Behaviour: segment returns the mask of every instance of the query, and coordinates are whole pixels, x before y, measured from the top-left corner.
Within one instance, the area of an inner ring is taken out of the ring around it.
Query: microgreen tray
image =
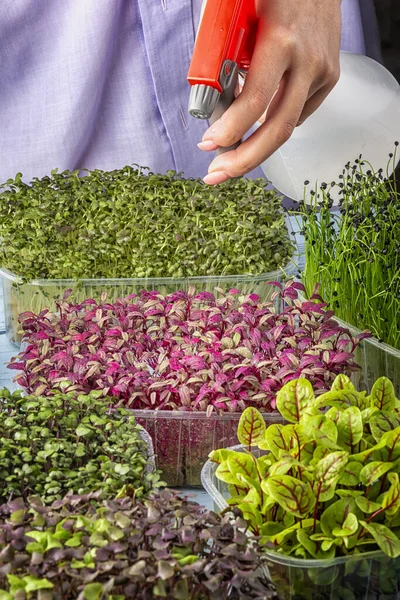
[[[360,371],[353,373],[351,378],[358,389],[370,392],[375,381],[381,376],[385,376],[392,381],[395,389],[396,396],[400,399],[400,350],[379,341],[375,338],[367,338],[362,340],[354,352],[355,356],[355,362],[361,367]],[[362,332],[349,324],[335,318],[338,323],[351,331],[352,335],[356,336]]]
[[[345,557],[338,557],[332,560],[306,560],[290,556],[286,556],[277,552],[266,550],[265,555],[265,563],[269,575],[273,581],[282,600],[398,600],[400,596],[400,558],[392,559],[380,551],[367,552],[362,554]],[[227,499],[229,495],[226,483],[218,480],[215,474],[218,465],[208,460],[204,465],[201,475],[202,484],[212,499],[217,512],[224,510],[228,507]],[[241,450],[242,446],[234,446],[233,450]]]
[[[220,415],[212,415],[207,417],[205,412],[190,412],[159,410],[133,410],[137,423],[144,427],[152,439],[155,453],[157,468],[162,470],[162,478],[169,486],[176,487],[184,486],[195,487],[201,487],[201,470],[211,451],[223,447],[228,447],[237,443],[237,428],[241,413],[227,413]],[[269,424],[285,422],[277,411],[273,413],[264,413],[264,418]]]
[[[283,282],[289,277],[295,274],[297,269],[293,262],[284,268],[257,276],[249,275],[238,275],[179,278],[84,279],[80,280],[57,279],[53,280],[39,279],[28,282],[22,283],[19,276],[5,269],[0,269],[3,285],[4,306],[6,334],[9,341],[19,346],[21,339],[19,332],[18,315],[23,312],[31,311],[37,314],[45,308],[54,309],[55,300],[63,296],[64,292],[69,289],[74,290],[71,298],[77,303],[88,298],[99,299],[102,292],[107,292],[107,296],[110,301],[138,292],[143,289],[160,291],[163,295],[180,290],[186,290],[192,285],[199,291],[206,291],[213,292],[216,287],[227,291],[232,288],[237,288],[245,294],[252,293],[258,294],[261,300],[267,300],[274,291],[272,287],[268,284],[273,281]]]

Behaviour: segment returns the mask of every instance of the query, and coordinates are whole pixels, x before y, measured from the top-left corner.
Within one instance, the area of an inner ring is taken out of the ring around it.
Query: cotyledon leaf
[[[331,504],[322,514],[320,520],[321,529],[324,534],[331,537],[334,536],[333,531],[337,528],[342,530],[349,514],[353,513],[358,519],[362,518],[362,513],[357,506],[354,498],[350,497],[345,497]]]

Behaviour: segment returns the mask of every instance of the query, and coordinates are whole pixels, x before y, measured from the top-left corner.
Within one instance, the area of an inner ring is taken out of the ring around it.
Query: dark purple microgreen
[[[30,598],[58,600],[97,600],[108,598],[148,600],[159,596],[179,600],[234,600],[251,599],[278,600],[278,595],[261,566],[261,551],[256,540],[246,535],[246,524],[238,509],[221,516],[171,491],[165,490],[142,502],[129,497],[106,501],[97,508],[92,503],[98,504],[98,495],[94,494],[79,496],[69,495],[49,506],[43,506],[36,497],[25,503],[21,499],[0,507],[0,597],[20,598],[31,592]],[[49,595],[42,595],[45,589]]]

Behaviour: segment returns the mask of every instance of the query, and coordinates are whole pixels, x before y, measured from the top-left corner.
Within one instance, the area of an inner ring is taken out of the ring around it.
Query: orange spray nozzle
[[[207,0],[197,35],[191,63],[188,74],[188,81],[192,87],[189,104],[189,113],[195,117],[210,120],[219,101],[225,99],[220,96],[228,96],[224,101],[225,106],[233,101],[238,71],[243,70],[248,70],[254,49],[256,38],[258,22],[256,13],[255,0]]]

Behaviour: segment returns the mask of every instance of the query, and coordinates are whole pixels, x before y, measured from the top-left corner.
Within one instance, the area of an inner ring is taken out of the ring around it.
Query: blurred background
[[[388,70],[390,70],[400,83],[400,0],[374,0],[377,15],[379,24],[381,44],[383,62]]]

